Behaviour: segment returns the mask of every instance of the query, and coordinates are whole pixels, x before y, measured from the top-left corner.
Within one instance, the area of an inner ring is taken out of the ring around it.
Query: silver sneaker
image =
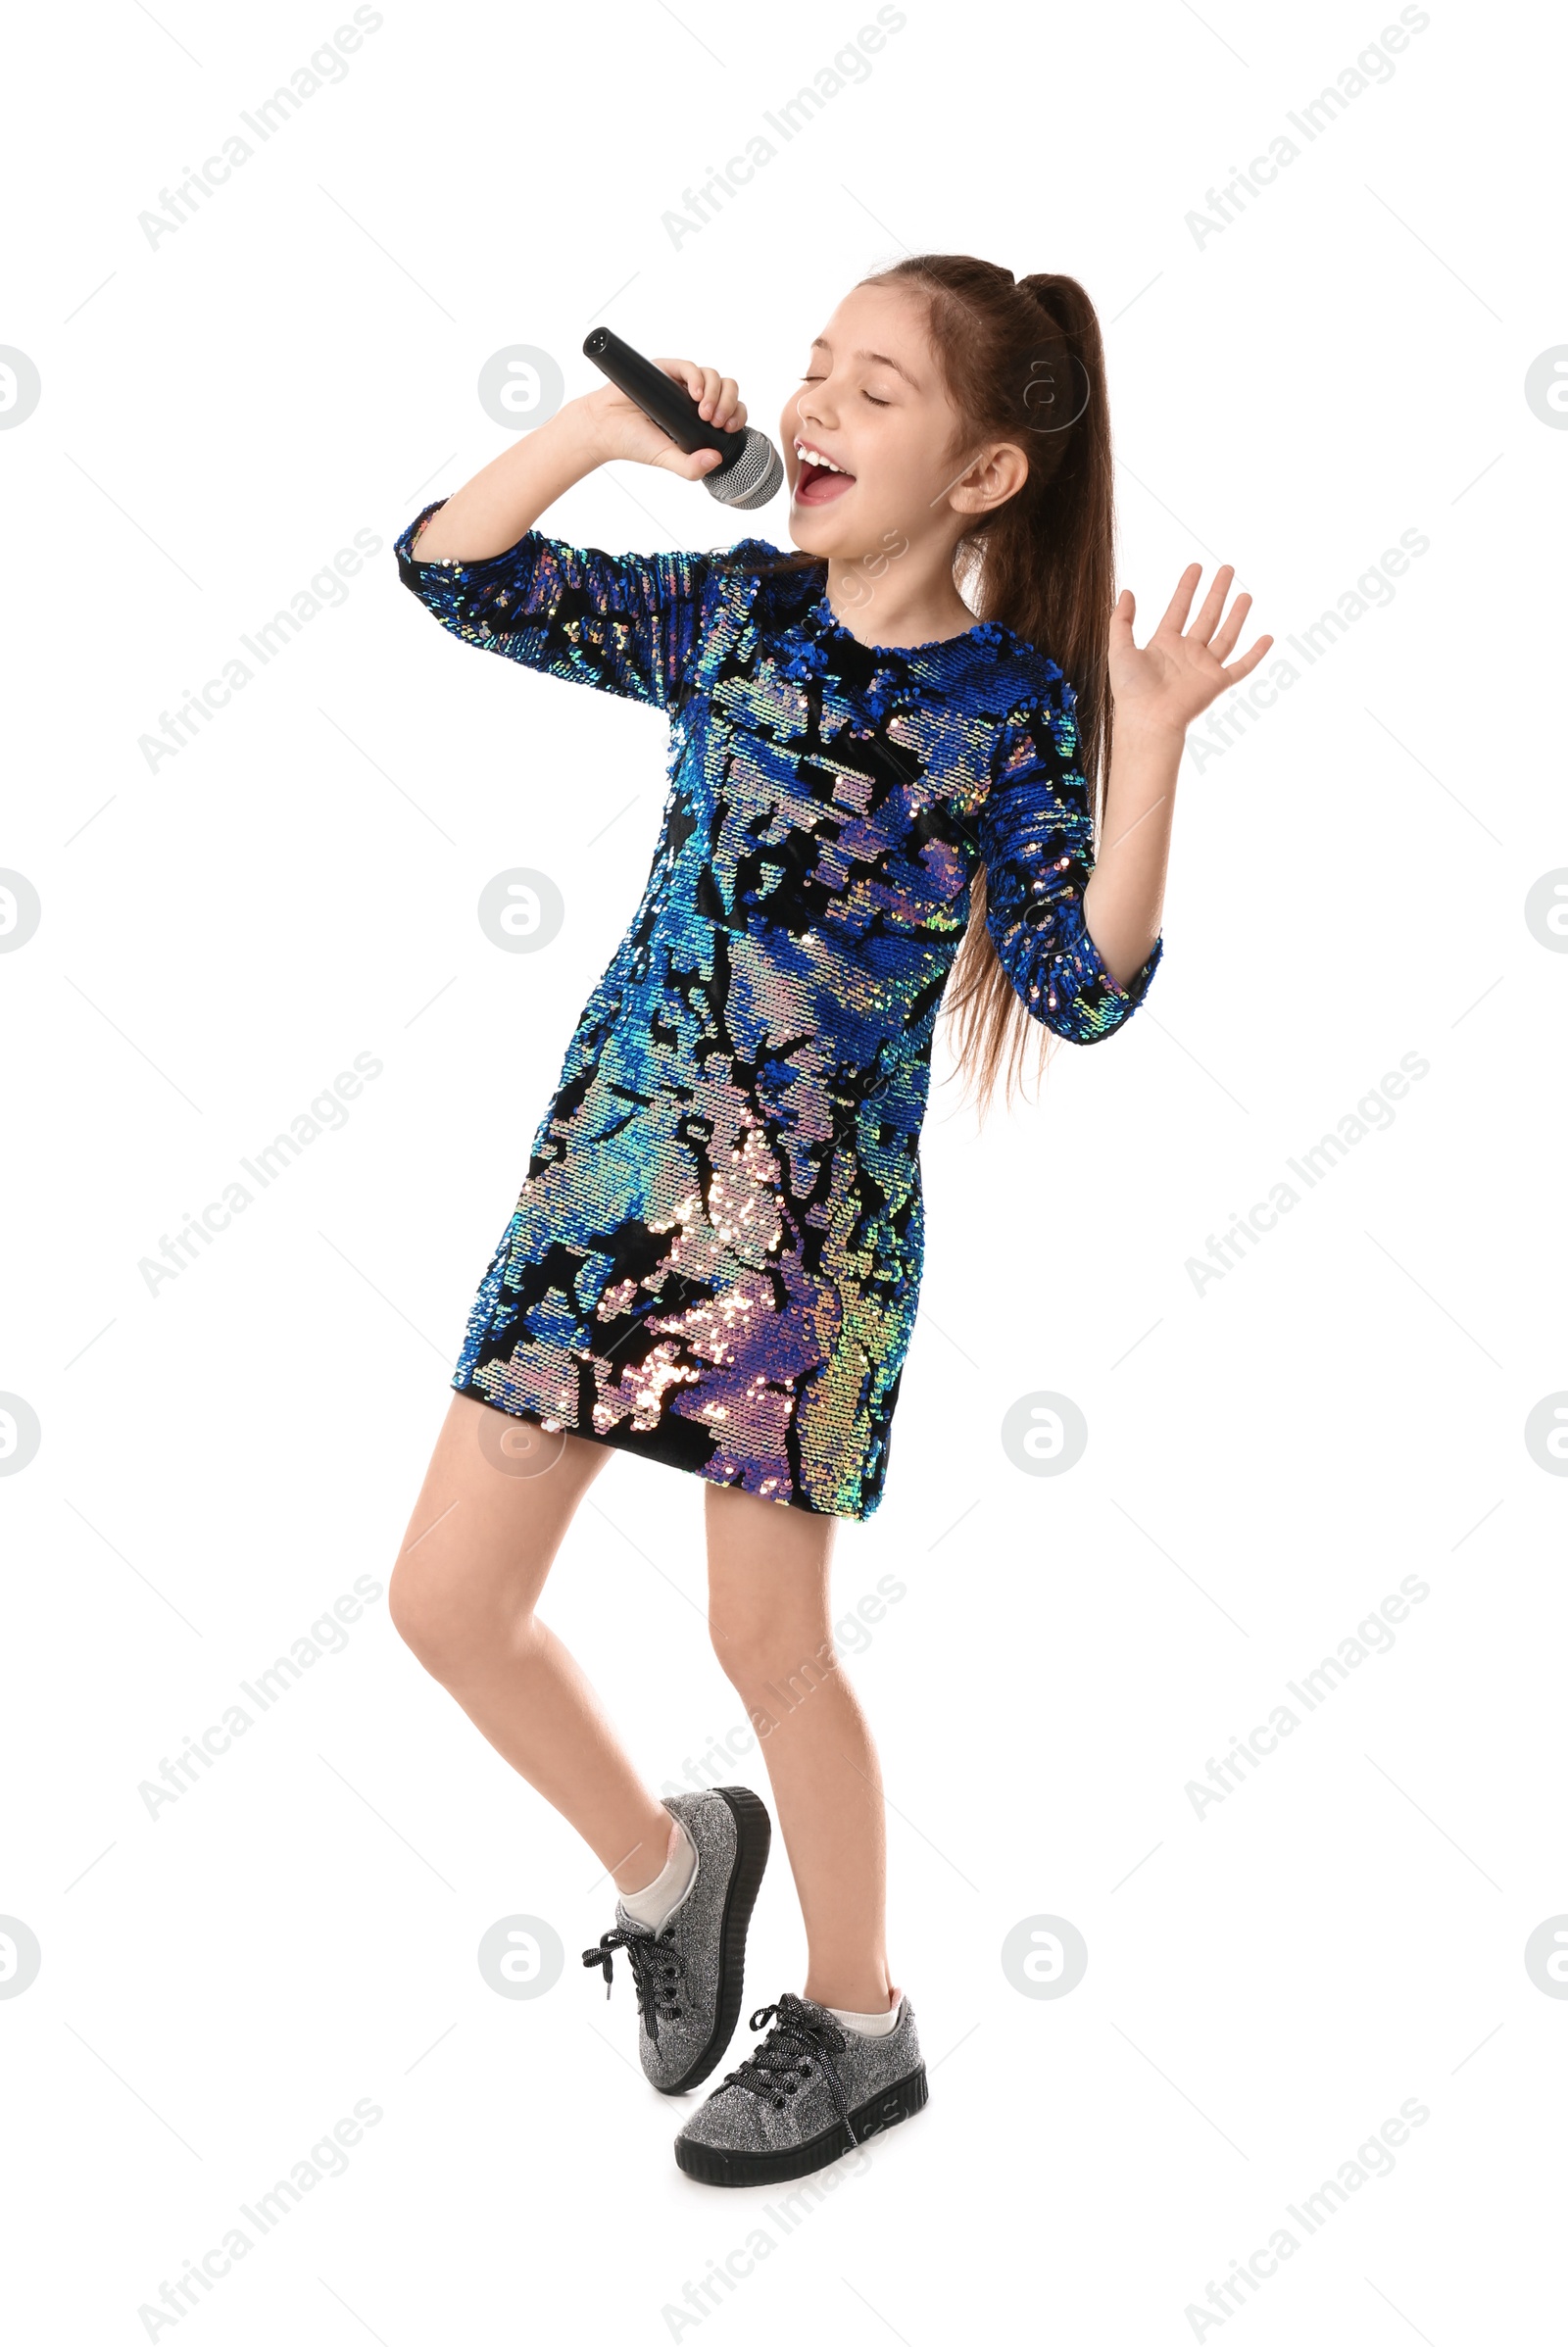
[[[711,2093],[675,2137],[676,2164],[695,2179],[721,2186],[770,2185],[808,2175],[923,2108],[929,2096],[912,2009],[906,1996],[895,2029],[873,2037],[843,2029],[822,2006],[786,1991],[775,2005],[761,2007],[750,2020],[754,2032],[773,2024],[761,2045]]]
[[[668,1797],[662,1805],[682,1824],[697,1853],[697,1868],[684,1897],[657,1932],[632,1918],[617,1900],[614,1928],[581,1955],[584,1967],[602,1969],[609,1994],[614,1952],[623,1952],[632,1974],[640,2021],[640,2059],[645,2076],[662,2093],[681,2093],[710,2077],[733,2035],[743,1997],[745,1937],[770,1846],[771,1825],[762,1801],[747,1787],[733,1786]]]

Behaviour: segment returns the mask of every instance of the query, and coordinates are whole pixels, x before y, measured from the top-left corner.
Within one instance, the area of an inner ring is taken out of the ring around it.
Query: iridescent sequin
[[[919,1153],[934,1020],[968,916],[971,876],[985,863],[989,929],[1009,981],[1033,1016],[1080,1045],[1110,1035],[1144,998],[1163,942],[1125,990],[1110,979],[1081,916],[1094,847],[1070,685],[1054,662],[996,622],[914,649],[864,646],[832,616],[822,569],[767,573],[779,550],[755,538],[711,554],[611,555],[532,532],[488,561],[416,561],[412,546],[434,502],[396,540],[401,578],[461,640],[661,709],[670,722],[669,783],[651,873],[638,910],[581,1014],[535,1140],[525,1184],[477,1291],[452,1385],[490,1403],[791,1505],[863,1520],[882,1498],[892,1420],[920,1288],[923,1224]]]

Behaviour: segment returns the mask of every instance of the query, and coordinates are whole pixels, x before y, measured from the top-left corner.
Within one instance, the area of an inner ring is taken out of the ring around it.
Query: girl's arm
[[[1220,627],[1219,622],[1235,568],[1224,564],[1190,630],[1183,634],[1183,622],[1201,574],[1200,563],[1186,569],[1159,626],[1142,651],[1133,642],[1134,596],[1124,589],[1112,613],[1109,661],[1113,713],[1111,757],[1098,857],[1083,897],[1084,921],[1105,967],[1121,987],[1143,966],[1159,933],[1177,776],[1187,727],[1220,693],[1247,677],[1273,643],[1265,635],[1241,659],[1226,666],[1251,599],[1244,593]]]
[[[541,511],[597,465],[614,457],[647,463],[695,479],[722,459],[713,451],[684,455],[620,393],[608,386],[562,409],[553,418],[507,449],[454,497],[427,505],[405,526],[393,546],[401,579],[444,628],[460,640],[562,680],[589,686],[673,713],[687,690],[704,640],[704,609],[716,584],[713,559],[702,553],[610,554],[548,535],[534,526]],[[682,360],[661,363],[698,401],[705,416],[737,427],[746,417],[732,380]]]
[[[417,536],[418,560],[478,562],[511,549],[558,498],[604,462],[619,459],[645,463],[697,480],[722,461],[718,451],[701,450],[687,457],[613,385],[608,385],[565,404],[548,422],[519,437],[440,507]],[[742,429],[747,415],[733,379],[684,360],[662,359],[657,363],[699,402],[702,418],[724,430]]]
[[[1146,961],[1159,934],[1176,785],[1185,734],[1118,715],[1113,725],[1111,758],[1098,857],[1083,896],[1085,922],[1108,972],[1123,988]]]

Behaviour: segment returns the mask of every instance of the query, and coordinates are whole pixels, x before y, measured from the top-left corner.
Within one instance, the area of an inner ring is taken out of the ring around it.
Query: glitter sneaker
[[[763,2041],[704,2102],[674,2139],[678,2167],[695,2179],[721,2186],[769,2185],[803,2176],[831,2163],[860,2143],[921,2110],[929,2094],[912,2011],[906,1996],[894,2029],[873,2037],[845,2029],[817,2003],[786,1991],[775,2005],[764,2006],[750,2018],[753,2031],[773,2024]]]
[[[746,1786],[731,1786],[670,1797],[662,1804],[682,1825],[698,1854],[695,1874],[680,1901],[657,1932],[633,1919],[617,1900],[615,1927],[582,1954],[583,1966],[602,1968],[609,1996],[614,1951],[622,1951],[631,1970],[640,2019],[640,2057],[645,2076],[662,2093],[680,2093],[706,2079],[720,2059],[734,2031],[743,1996],[745,1937],[769,1849],[772,1828],[763,1802]]]

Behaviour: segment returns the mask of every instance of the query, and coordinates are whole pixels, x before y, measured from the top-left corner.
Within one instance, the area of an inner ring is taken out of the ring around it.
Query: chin
[[[798,549],[825,558],[831,556],[842,561],[856,561],[866,552],[862,532],[845,527],[844,520],[832,508],[801,507],[792,496],[788,519],[789,532]]]

